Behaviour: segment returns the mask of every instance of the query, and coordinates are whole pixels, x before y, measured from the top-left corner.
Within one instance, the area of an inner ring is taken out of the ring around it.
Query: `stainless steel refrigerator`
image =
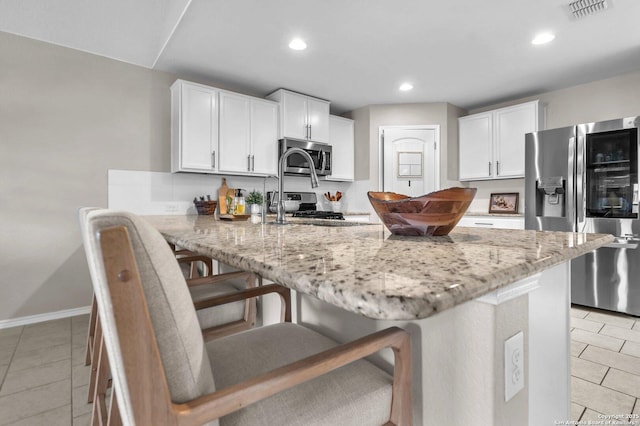
[[[640,316],[640,218],[638,214],[638,165],[640,116],[579,125],[525,134],[525,228],[537,230],[570,231],[613,234],[616,238],[615,242],[572,261],[571,272],[572,303]]]

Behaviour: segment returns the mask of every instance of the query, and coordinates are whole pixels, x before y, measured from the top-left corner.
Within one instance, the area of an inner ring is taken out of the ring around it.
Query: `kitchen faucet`
[[[318,187],[318,178],[315,169],[313,160],[309,153],[302,149],[294,147],[283,153],[279,160],[278,169],[278,195],[277,214],[276,223],[281,224],[286,224],[285,213],[284,186],[284,172],[286,159],[292,154],[301,154],[309,163],[311,185],[312,189]]]

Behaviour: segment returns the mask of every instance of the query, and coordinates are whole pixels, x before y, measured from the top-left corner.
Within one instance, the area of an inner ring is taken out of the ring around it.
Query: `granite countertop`
[[[381,224],[358,224],[346,226],[312,226],[313,220],[293,221],[285,225],[214,221],[212,216],[146,216],[147,220],[161,232],[167,240],[180,246],[209,256],[239,269],[253,271],[272,281],[313,296],[346,310],[376,319],[403,320],[425,318],[579,256],[614,240],[611,235],[517,230],[503,231],[492,229],[457,227],[446,237],[394,237]]]

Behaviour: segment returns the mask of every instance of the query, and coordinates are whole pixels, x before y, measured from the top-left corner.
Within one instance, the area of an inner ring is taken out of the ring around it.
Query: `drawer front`
[[[524,218],[518,217],[511,217],[505,218],[490,216],[465,216],[459,221],[458,226],[490,228],[507,229],[524,229]]]

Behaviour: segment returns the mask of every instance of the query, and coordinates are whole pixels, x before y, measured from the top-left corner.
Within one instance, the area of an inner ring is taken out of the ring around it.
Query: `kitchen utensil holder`
[[[217,203],[217,201],[194,201],[194,204],[196,208],[199,215],[213,215],[216,209]]]

